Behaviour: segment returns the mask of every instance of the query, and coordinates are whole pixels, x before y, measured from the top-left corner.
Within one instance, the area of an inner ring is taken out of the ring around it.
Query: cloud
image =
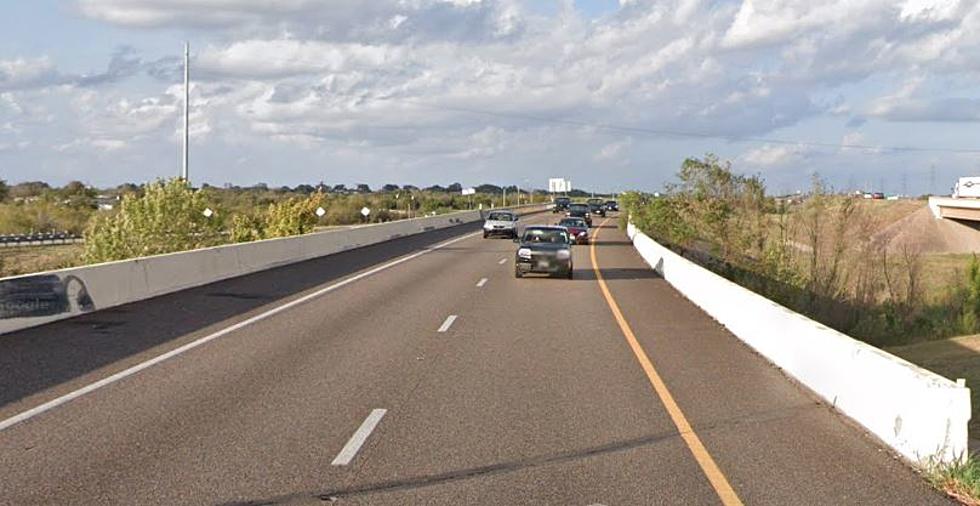
[[[137,74],[143,69],[143,61],[136,55],[134,49],[124,46],[114,52],[105,71],[86,75],[68,74],[60,72],[48,57],[29,59],[20,58],[11,60],[0,60],[0,91],[40,89],[56,86],[68,86],[91,87],[117,82]]]
[[[883,100],[876,103],[870,112],[872,116],[890,121],[905,122],[980,122],[980,99],[957,97],[949,97],[937,99],[925,99],[907,98],[903,101]]]
[[[794,163],[799,163],[808,157],[809,151],[807,147],[795,145],[771,145],[767,144],[760,147],[749,150],[740,157],[740,160],[752,167],[767,169],[768,168],[784,167]]]
[[[516,172],[551,165],[579,166],[649,156],[681,158],[704,149],[739,151],[744,145],[727,141],[758,137],[825,139],[823,128],[835,129],[834,136],[869,122],[976,121],[980,107],[970,85],[980,73],[980,7],[977,2],[929,0],[723,0],[622,0],[618,8],[590,19],[569,0],[545,14],[521,0],[238,0],[74,0],[79,14],[124,29],[125,42],[139,48],[140,33],[189,33],[192,40],[192,115],[197,148],[217,150],[212,158],[244,159],[243,168],[287,155],[299,167],[317,167],[336,153],[354,170],[370,171],[397,166],[422,170],[473,170],[486,164],[507,162]],[[158,150],[171,158],[182,100],[180,49],[167,56],[123,46],[92,73],[68,72],[46,56],[26,56],[0,61],[0,124],[13,123],[18,132],[0,132],[4,142],[35,138],[38,145],[63,146],[80,139],[99,139],[76,145],[97,154],[117,145],[119,154]],[[755,145],[737,160],[760,168],[813,162],[814,153],[795,145]],[[610,140],[600,125],[617,125],[637,129],[630,141]],[[707,137],[670,136],[669,132],[694,133]]]
[[[604,145],[594,157],[595,160],[601,162],[625,161],[624,156],[626,151],[632,146],[633,142],[632,138],[627,138],[623,140],[614,142]]]
[[[14,90],[48,86],[61,83],[65,81],[57,72],[53,63],[46,57],[32,59],[21,58],[9,60],[0,60],[0,90]]]

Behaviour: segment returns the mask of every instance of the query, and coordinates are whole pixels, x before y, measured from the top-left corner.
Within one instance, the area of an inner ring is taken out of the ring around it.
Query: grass
[[[980,461],[972,458],[963,463],[936,467],[928,473],[929,479],[933,485],[961,503],[970,506],[980,506]]]
[[[8,247],[0,248],[0,277],[6,277],[24,274],[40,272],[70,267],[80,264],[84,246],[80,244],[71,244],[69,245],[57,245],[26,247]]]

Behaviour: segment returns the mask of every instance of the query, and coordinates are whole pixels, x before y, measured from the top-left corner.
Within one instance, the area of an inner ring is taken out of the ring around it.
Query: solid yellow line
[[[608,287],[599,269],[595,246],[599,233],[598,228],[590,241],[590,252],[593,270],[601,290],[621,330],[654,389],[686,444],[724,505],[729,506],[742,506],[742,502],[695,432],[635,336]],[[606,219],[602,225],[610,220]]]

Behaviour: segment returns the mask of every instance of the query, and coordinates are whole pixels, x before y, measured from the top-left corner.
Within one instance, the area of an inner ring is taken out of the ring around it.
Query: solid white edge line
[[[336,457],[330,465],[337,466],[344,466],[349,464],[386,413],[386,409],[374,409],[368,416]]]
[[[449,315],[443,323],[439,328],[437,332],[442,333],[447,332],[457,318],[457,315]]]
[[[141,371],[247,326],[263,320],[345,286],[428,253],[481,234],[481,232],[469,234],[441,243],[358,274],[252,317],[186,344],[153,358],[128,368],[6,419],[0,421],[0,431],[50,410],[106,386],[133,375]]]
[[[482,288],[487,282],[488,280],[488,278],[482,278],[476,285],[476,287]]]

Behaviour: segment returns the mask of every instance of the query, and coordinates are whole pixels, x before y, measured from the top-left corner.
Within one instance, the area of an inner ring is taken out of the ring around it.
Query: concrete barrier
[[[228,245],[0,279],[0,334],[27,328],[86,313],[150,298],[222,280],[424,232],[480,221],[485,211],[463,211],[430,217],[376,224],[291,237]],[[534,205],[515,208],[520,214],[543,210],[546,206]]]
[[[627,232],[643,259],[685,296],[747,344],[844,414],[857,422],[911,462],[921,465],[938,462],[950,463],[967,457],[967,424],[971,417],[970,392],[963,383],[954,382],[809,319],[734,283],[684,258],[654,241],[630,224]]]

